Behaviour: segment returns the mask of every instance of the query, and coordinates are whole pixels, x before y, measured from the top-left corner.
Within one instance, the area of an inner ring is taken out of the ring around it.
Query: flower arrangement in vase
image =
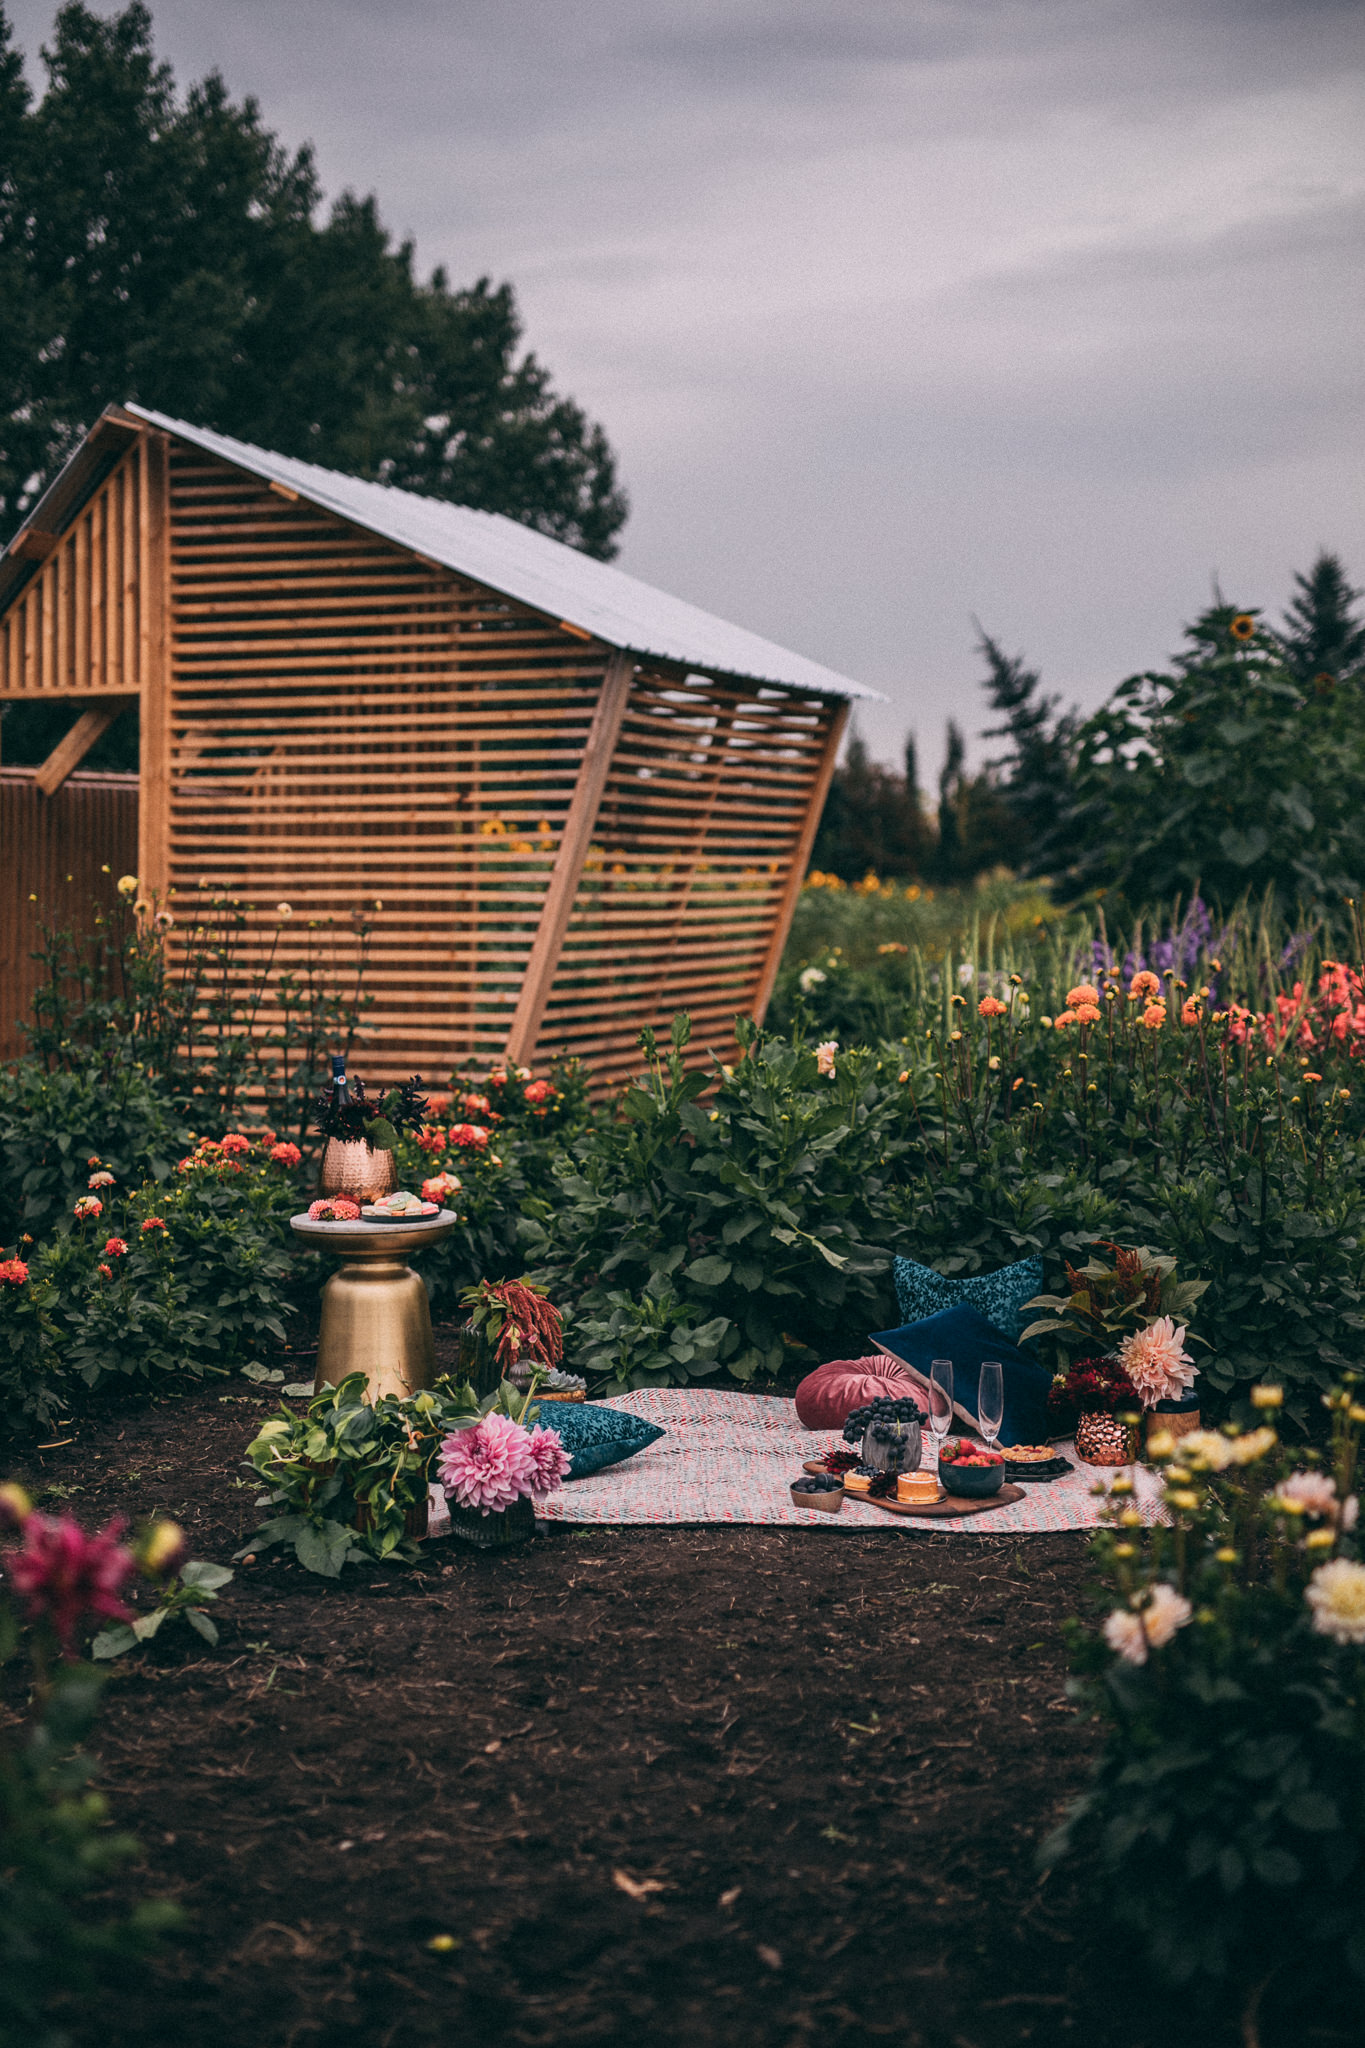
[[[526,1418],[534,1396],[536,1373],[530,1390],[521,1398],[504,1382],[491,1407],[473,1427],[454,1429],[441,1443],[436,1469],[450,1508],[452,1534],[483,1548],[507,1548],[534,1534],[534,1504],[559,1487],[571,1466],[558,1432],[538,1424],[528,1426]]]
[[[1193,1388],[1198,1369],[1185,1347],[1192,1308],[1209,1283],[1178,1280],[1175,1259],[1148,1249],[1102,1245],[1115,1254],[1112,1265],[1095,1256],[1082,1267],[1066,1266],[1069,1296],[1038,1296],[1024,1306],[1049,1311],[1024,1330],[1020,1341],[1051,1333],[1064,1344],[1082,1346],[1082,1356],[1055,1376],[1048,1397],[1049,1414],[1058,1433],[1074,1428],[1077,1454],[1085,1462],[1107,1466],[1131,1462],[1138,1452],[1138,1430],[1145,1411],[1148,1433],[1157,1428],[1177,1435],[1200,1428],[1199,1402]]]
[[[422,1126],[429,1106],[420,1092],[421,1076],[414,1073],[407,1082],[375,1098],[367,1097],[363,1079],[348,1080],[343,1071],[314,1098],[311,1124],[325,1139],[319,1174],[319,1189],[322,1196],[340,1196],[361,1202],[373,1202],[392,1192],[398,1183],[394,1150],[402,1132]]]

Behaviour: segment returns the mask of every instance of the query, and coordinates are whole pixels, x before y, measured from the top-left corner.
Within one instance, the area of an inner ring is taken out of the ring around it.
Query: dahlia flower
[[[1077,1006],[1075,1013],[1077,1020],[1083,1024],[1092,1024],[1100,1021],[1102,1013],[1097,1004],[1084,1003]]]
[[[1148,1602],[1141,1610],[1119,1609],[1113,1611],[1104,1624],[1103,1635],[1109,1646],[1127,1661],[1136,1665],[1145,1664],[1149,1648],[1163,1648],[1192,1617],[1192,1604],[1166,1582],[1158,1582],[1151,1588]]]
[[[835,1074],[835,1056],[839,1049],[838,1042],[833,1040],[820,1043],[816,1049],[817,1071],[822,1078],[833,1078]]]
[[[29,1277],[29,1268],[25,1262],[16,1257],[0,1262],[0,1282],[16,1285],[23,1285]]]
[[[558,1433],[550,1428],[536,1424],[529,1433],[533,1467],[531,1489],[534,1496],[540,1498],[557,1489],[569,1472],[571,1461]]]
[[[984,1019],[990,1019],[1007,1014],[1007,1005],[993,996],[987,996],[982,998],[978,1004],[978,1012]]]
[[[527,1084],[524,1093],[525,1102],[534,1106],[546,1103],[554,1098],[557,1092],[547,1080],[541,1079]],[[469,1099],[466,1097],[466,1108],[470,1107]]]
[[[104,1256],[108,1258],[126,1255],[128,1248],[127,1242],[119,1236],[111,1236],[106,1241],[104,1248]]]
[[[1066,1003],[1068,1007],[1077,1008],[1083,1005],[1095,1006],[1099,1004],[1100,998],[1099,990],[1093,984],[1083,983],[1071,989],[1067,994]]]
[[[488,1146],[489,1133],[486,1128],[470,1123],[451,1124],[448,1133],[448,1144],[453,1147],[481,1150]]]
[[[103,1203],[95,1195],[88,1195],[78,1199],[74,1206],[73,1212],[76,1218],[81,1220],[98,1217],[102,1213]]]
[[[455,1174],[445,1171],[425,1179],[420,1186],[423,1199],[427,1201],[444,1202],[447,1196],[460,1193],[462,1189],[462,1183]]]
[[[251,1139],[241,1132],[230,1132],[222,1139],[220,1149],[223,1155],[230,1156],[249,1153],[251,1149]]]
[[[87,1183],[88,1187],[92,1190],[115,1185],[115,1175],[107,1170],[100,1170],[90,1176]]]
[[[328,1199],[319,1199],[311,1203],[307,1212],[310,1220],[358,1220],[361,1212],[358,1204],[346,1197],[335,1197]]]
[[[1187,1326],[1176,1327],[1171,1316],[1161,1316],[1146,1328],[1132,1333],[1119,1346],[1119,1362],[1138,1392],[1144,1406],[1150,1408],[1162,1400],[1178,1400],[1188,1392],[1193,1383],[1197,1369],[1184,1347]]]
[[[269,1153],[271,1161],[282,1166],[291,1168],[298,1166],[301,1162],[302,1156],[300,1148],[291,1142],[282,1142],[273,1144]]]
[[[1274,1489],[1272,1500],[1295,1511],[1319,1518],[1335,1515],[1338,1506],[1335,1483],[1331,1476],[1322,1472],[1297,1471],[1284,1479]]]
[[[167,1226],[162,1218],[155,1216],[150,1216],[141,1224],[141,1235],[166,1234]]]
[[[1249,1465],[1273,1449],[1278,1441],[1277,1433],[1268,1427],[1263,1427],[1230,1440],[1233,1463],[1241,1465]]]
[[[1144,1008],[1141,1019],[1142,1024],[1149,1030],[1158,1030],[1164,1027],[1166,1019],[1166,1009],[1163,1001],[1153,1001]]]
[[[1130,983],[1129,990],[1130,997],[1155,996],[1160,991],[1160,981],[1158,976],[1146,969],[1134,975]]]
[[[437,1460],[437,1472],[444,1489],[463,1507],[479,1509],[483,1514],[506,1511],[520,1498],[536,1491],[542,1469],[537,1460],[545,1454],[532,1451],[531,1433],[509,1418],[493,1412],[472,1428],[453,1432],[442,1441]]]
[[[1342,1644],[1365,1645],[1365,1565],[1339,1557],[1318,1568],[1313,1574],[1305,1591],[1305,1597],[1312,1611],[1312,1628]]]
[[[30,1622],[50,1621],[66,1654],[74,1654],[75,1627],[87,1614],[128,1623],[134,1618],[115,1596],[136,1565],[132,1552],[117,1541],[126,1523],[121,1519],[112,1520],[99,1534],[88,1538],[70,1515],[54,1518],[33,1512],[25,1519],[23,1548],[9,1559],[8,1569],[13,1585],[25,1604]]]
[[[1197,1468],[1221,1472],[1233,1462],[1233,1441],[1218,1431],[1199,1430],[1187,1433],[1177,1440],[1172,1440],[1172,1451],[1177,1451],[1181,1461]],[[1155,1440],[1149,1439],[1149,1450]]]

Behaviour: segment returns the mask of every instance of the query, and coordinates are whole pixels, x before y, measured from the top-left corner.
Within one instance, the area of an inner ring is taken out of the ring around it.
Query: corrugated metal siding
[[[46,798],[35,788],[33,768],[0,768],[0,1059],[14,1058],[26,1047],[19,1020],[28,1018],[41,971],[31,957],[40,944],[40,924],[89,929],[95,903],[112,908],[118,875],[134,871],[137,858],[138,778],[76,772],[53,798]]]
[[[369,531],[538,610],[554,622],[565,621],[622,650],[690,667],[840,698],[881,699],[881,693],[662,591],[511,519],[356,478],[259,448],[132,404],[127,410],[213,455],[293,491]]]

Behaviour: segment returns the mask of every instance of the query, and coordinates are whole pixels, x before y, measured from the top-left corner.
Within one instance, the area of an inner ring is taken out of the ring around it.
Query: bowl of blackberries
[[[809,1474],[805,1472],[791,1483],[791,1498],[795,1506],[834,1514],[841,1510],[844,1498],[843,1480],[840,1476],[828,1473]]]
[[[939,1479],[946,1492],[960,1497],[984,1498],[999,1492],[1004,1480],[1004,1460],[1000,1453],[989,1450],[982,1444],[969,1439],[950,1439],[943,1444],[939,1459]]]
[[[879,1397],[851,1412],[844,1425],[843,1434],[846,1441],[860,1447],[862,1463],[877,1473],[888,1472],[894,1474],[918,1470],[921,1464],[922,1448],[921,1428],[926,1418],[924,1410],[910,1397]]]

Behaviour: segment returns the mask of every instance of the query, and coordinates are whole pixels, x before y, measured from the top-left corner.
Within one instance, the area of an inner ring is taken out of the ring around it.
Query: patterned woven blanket
[[[605,1524],[790,1524],[831,1531],[879,1529],[902,1535],[932,1530],[968,1536],[1003,1536],[1094,1527],[1103,1501],[1093,1492],[1099,1473],[1083,1464],[1063,1480],[1029,1485],[1022,1501],[984,1514],[932,1521],[896,1516],[850,1497],[836,1516],[793,1506],[789,1490],[804,1461],[843,1444],[835,1433],[812,1434],[800,1425],[791,1400],[688,1387],[622,1395],[613,1404],[662,1427],[668,1434],[620,1465],[563,1486],[536,1509],[548,1520]],[[1157,1480],[1138,1467],[1136,1502],[1145,1520],[1163,1519]],[[447,1521],[443,1500],[433,1488],[432,1536],[443,1534]],[[1071,1445],[1059,1444],[1062,1455],[1074,1456]]]

